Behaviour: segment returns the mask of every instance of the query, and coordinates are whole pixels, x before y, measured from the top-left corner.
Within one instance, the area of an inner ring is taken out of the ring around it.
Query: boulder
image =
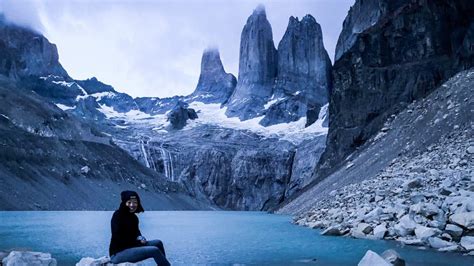
[[[104,257],[97,258],[97,259],[89,257],[83,258],[77,263],[76,262],[76,266],[130,266],[141,265],[138,263],[132,263],[128,262],[117,264],[110,263],[110,258],[107,256],[102,256]]]
[[[364,256],[358,264],[358,266],[375,266],[373,265],[382,266],[390,266],[392,265],[383,258],[376,253],[370,250],[368,250]]]
[[[469,146],[471,147],[468,147],[466,151],[467,151],[468,154],[474,154],[474,146]]]
[[[449,247],[454,245],[456,245],[452,243],[441,239],[437,237],[431,237],[427,239],[430,246],[437,249]]]
[[[307,226],[314,229],[315,228],[323,228],[324,226],[324,222],[320,221],[312,221],[314,222],[309,222],[308,221]]]
[[[340,229],[340,228],[335,226],[331,226],[321,232],[321,235],[334,236],[339,236],[343,235],[343,234]]]
[[[56,259],[52,258],[50,253],[45,253],[37,252],[23,251],[11,251],[7,257],[3,258],[2,264],[6,266],[26,265],[49,266],[56,266],[57,264]]]
[[[450,235],[455,238],[459,238],[462,234],[463,233],[463,229],[460,227],[452,224],[448,224],[447,226],[446,224],[445,232],[449,234]]]
[[[423,203],[421,202],[410,206],[410,212],[423,215],[425,217],[430,217],[441,212],[442,212],[435,204],[431,203]]]
[[[425,240],[429,238],[430,237],[439,235],[441,232],[439,229],[431,228],[425,226],[419,225],[417,225],[415,231],[415,233],[416,237],[422,240]]]
[[[373,233],[374,237],[377,239],[383,239],[387,232],[386,225],[387,224],[383,223],[374,228]]]
[[[400,236],[405,236],[413,234],[414,231],[417,225],[408,215],[404,215],[394,227],[395,231],[396,234]]]
[[[463,236],[460,241],[461,246],[467,250],[468,251],[470,251],[474,250],[474,236]]]
[[[352,236],[356,237],[357,238],[365,238],[367,234],[369,234],[373,231],[373,227],[366,223],[358,223],[356,227],[352,228],[351,232]]]
[[[183,128],[186,124],[189,119],[193,120],[198,118],[198,117],[194,109],[190,108],[188,108],[188,104],[184,102],[180,101],[178,101],[176,105],[173,108],[167,115],[168,121],[170,122],[172,129],[176,129],[178,130]]]
[[[458,213],[450,216],[449,221],[450,221],[461,226],[470,230],[473,230],[474,228],[474,212],[466,212],[462,213]]]
[[[404,190],[410,190],[414,188],[417,188],[422,186],[421,179],[419,178],[413,178],[415,179],[408,180],[404,182],[402,186]]]
[[[378,207],[375,208],[364,216],[364,221],[367,222],[371,222],[380,220],[380,216],[384,213],[383,212],[382,208]]]
[[[401,257],[395,250],[391,249],[384,251],[381,256],[383,259],[390,263],[394,266],[405,266],[405,262]]]

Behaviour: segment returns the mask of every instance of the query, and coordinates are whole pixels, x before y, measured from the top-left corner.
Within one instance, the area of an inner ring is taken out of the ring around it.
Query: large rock
[[[450,216],[449,221],[450,221],[461,226],[470,230],[473,230],[474,228],[474,212],[466,212],[462,213],[458,213]]]
[[[401,257],[395,250],[391,249],[384,251],[381,256],[383,258],[388,262],[394,266],[405,266],[405,262]]]
[[[236,78],[232,74],[226,73],[222,64],[218,50],[214,48],[209,48],[204,51],[201,62],[201,72],[199,78],[198,84],[194,92],[189,96],[191,101],[198,101],[206,103],[225,103],[233,92],[237,82]]]
[[[373,265],[382,266],[392,266],[392,264],[388,262],[383,258],[376,253],[370,250],[368,250],[364,256],[358,264],[358,266],[375,266]]]
[[[354,41],[342,41],[353,45],[340,45],[345,47],[338,55],[333,68],[333,89],[330,97],[329,116],[331,123],[328,134],[327,148],[319,166],[318,175],[324,176],[333,171],[344,158],[380,130],[389,116],[400,111],[409,103],[416,99],[424,97],[457,72],[474,66],[474,51],[471,47],[474,37],[471,33],[474,29],[474,1],[462,0],[453,3],[433,1],[427,2],[422,0],[410,1],[358,1],[354,5],[359,7],[367,4],[369,7],[359,14],[350,15],[352,20],[357,19],[367,20],[360,29],[364,30],[357,34]],[[380,16],[376,15],[374,20],[358,16],[372,13],[372,5],[385,5],[389,8]],[[346,22],[342,32],[347,32],[349,37],[353,31],[353,23]]]
[[[474,250],[474,236],[463,236],[460,241],[461,246],[465,248],[468,251]]]
[[[463,229],[460,227],[452,224],[448,224],[447,226],[446,224],[445,232],[452,236],[452,237],[457,238],[461,237],[461,236],[463,233]]]
[[[447,248],[451,246],[455,245],[455,244],[441,239],[437,237],[430,237],[429,239],[428,237],[428,242],[431,247],[438,249],[443,248]]]
[[[198,117],[194,109],[190,108],[188,108],[188,104],[183,102],[178,102],[174,108],[167,114],[168,120],[170,122],[172,129],[182,129],[186,124],[187,120],[193,120],[198,118]]]
[[[263,6],[258,6],[248,19],[246,24],[243,29],[241,36],[238,82],[233,94],[229,99],[226,114],[233,117],[237,116],[242,120],[246,120],[261,115],[264,110],[264,106],[272,95],[273,86],[277,71],[277,53],[273,41],[272,28],[266,17],[266,13]]]
[[[116,264],[114,264],[110,262],[110,258],[106,256],[102,257],[97,259],[89,257],[83,258],[77,263],[76,262],[76,266],[129,266],[142,265],[139,263],[132,263],[128,262]]]
[[[52,258],[50,253],[46,253],[36,252],[22,251],[11,251],[9,255],[2,260],[2,264],[5,266],[29,265],[48,266],[56,266],[57,264],[56,259]]]
[[[272,98],[277,101],[269,106],[264,118],[259,123],[265,126],[295,121],[303,117],[311,117],[312,112],[317,115],[320,109],[328,100],[328,95],[331,85],[331,62],[323,44],[321,27],[311,15],[307,15],[300,21],[294,17],[290,17],[287,29],[283,37],[278,46],[278,66],[277,77]],[[311,121],[307,120],[307,125],[310,125],[314,120]]]
[[[405,236],[413,234],[414,231],[417,226],[417,224],[407,215],[406,215],[402,217],[396,225],[395,223],[394,229],[398,236]]]
[[[386,223],[382,223],[374,228],[373,233],[374,237],[377,239],[383,239],[388,231],[386,227]]]
[[[321,235],[332,236],[340,236],[344,234],[341,229],[340,227],[336,226],[330,226],[321,232]]]
[[[414,230],[416,237],[422,240],[426,240],[427,239],[430,237],[436,236],[442,233],[441,232],[439,229],[431,228],[425,226],[419,225],[417,225],[415,230]]]

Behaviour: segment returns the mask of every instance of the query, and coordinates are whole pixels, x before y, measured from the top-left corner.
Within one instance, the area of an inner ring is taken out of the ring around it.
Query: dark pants
[[[135,263],[150,258],[154,258],[154,259],[158,266],[169,266],[170,264],[166,258],[166,256],[163,244],[161,240],[151,240],[147,242],[146,246],[130,248],[122,251],[115,254],[111,257],[111,262],[115,264],[126,262],[130,262]]]

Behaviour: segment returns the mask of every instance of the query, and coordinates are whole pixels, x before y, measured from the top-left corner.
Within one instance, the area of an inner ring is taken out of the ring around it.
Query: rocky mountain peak
[[[204,52],[202,56],[201,67],[201,73],[218,72],[224,72],[224,68],[221,61],[219,52],[217,48],[207,48]]]
[[[203,54],[201,64],[201,71],[198,84],[190,99],[195,101],[199,101],[207,103],[225,103],[233,92],[237,82],[236,78],[231,74],[225,72],[223,65],[220,58],[219,52],[217,48],[207,48]]]
[[[3,17],[0,21],[0,74],[10,79],[16,80],[21,77],[34,76],[43,76],[54,75],[70,79],[67,73],[59,62],[59,57],[57,47],[40,34],[32,30],[9,23]]]
[[[263,111],[263,107],[272,93],[272,88],[277,70],[277,52],[274,45],[271,25],[267,19],[265,11],[263,7],[259,5],[248,19],[246,24],[243,29],[241,36],[238,82],[237,86],[233,94],[229,100],[229,104],[227,112],[227,116],[238,116],[242,121],[260,115]]]
[[[328,93],[331,86],[331,62],[323,43],[321,28],[312,15],[306,15],[301,21],[293,16],[289,18],[288,27],[283,37],[278,46],[278,73],[274,87],[272,99],[276,102],[269,106],[265,116],[260,123],[266,126],[279,123],[295,121],[303,117],[318,117],[320,108],[328,101]],[[307,126],[315,121],[308,121]]]
[[[253,15],[262,15],[266,17],[266,15],[265,6],[263,4],[259,4],[254,10],[252,14]]]

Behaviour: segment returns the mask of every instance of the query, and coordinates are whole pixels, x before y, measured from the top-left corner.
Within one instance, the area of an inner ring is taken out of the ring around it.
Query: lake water
[[[317,230],[296,226],[290,223],[292,217],[255,212],[187,211],[150,211],[139,215],[141,232],[148,239],[161,239],[164,243],[169,260],[174,265],[231,265],[235,264],[258,265],[302,265],[306,264],[323,265],[356,265],[369,248],[379,253],[392,247],[411,265],[473,265],[474,257],[450,253],[441,253],[430,250],[422,250],[407,246],[403,247],[394,241],[379,241],[361,240],[342,237],[320,236]],[[73,265],[83,257],[100,257],[108,254],[108,247],[110,239],[110,221],[112,212],[63,211],[65,212],[0,212],[0,250],[31,250],[51,253],[58,261],[58,265]],[[147,260],[144,265],[153,265],[153,260]]]

